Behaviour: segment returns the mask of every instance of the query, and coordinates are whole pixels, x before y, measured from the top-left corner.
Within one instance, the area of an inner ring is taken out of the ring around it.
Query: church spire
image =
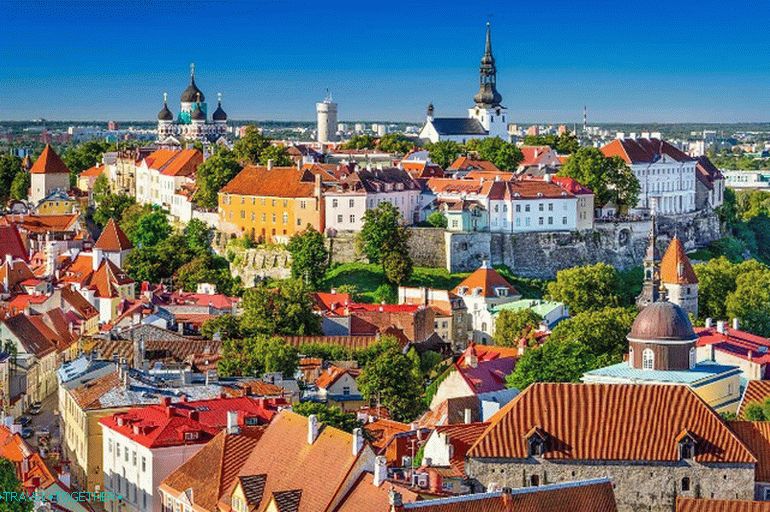
[[[636,300],[637,307],[641,309],[659,299],[661,282],[660,277],[660,253],[657,244],[657,228],[656,215],[653,213],[651,220],[651,228],[648,240],[648,245],[643,262],[644,278],[642,291]]]
[[[480,86],[479,91],[474,97],[474,101],[478,107],[486,108],[499,107],[503,98],[496,89],[496,69],[494,57],[492,53],[491,32],[491,24],[487,21],[486,30],[485,51],[481,60],[479,72],[480,74]]]

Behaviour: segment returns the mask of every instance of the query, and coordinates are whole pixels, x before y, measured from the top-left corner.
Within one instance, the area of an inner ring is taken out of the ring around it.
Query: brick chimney
[[[387,459],[383,456],[377,456],[375,459],[375,463],[373,479],[373,483],[376,487],[380,487],[387,479]]]

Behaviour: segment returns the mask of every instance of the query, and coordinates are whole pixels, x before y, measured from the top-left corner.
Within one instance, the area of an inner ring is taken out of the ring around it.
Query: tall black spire
[[[502,97],[496,89],[496,69],[494,57],[492,53],[491,34],[491,27],[489,22],[487,22],[485,48],[485,52],[481,60],[480,69],[480,87],[479,91],[474,97],[474,101],[478,107],[486,108],[499,107],[502,100]]]
[[[641,309],[650,304],[657,301],[661,296],[660,292],[661,286],[659,266],[661,255],[656,243],[657,236],[656,216],[653,211],[652,220],[652,224],[647,248],[643,263],[644,273],[644,278],[642,291],[636,300],[637,307]]]

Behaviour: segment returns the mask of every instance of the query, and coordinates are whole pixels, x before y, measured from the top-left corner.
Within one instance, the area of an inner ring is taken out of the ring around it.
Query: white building
[[[142,160],[136,168],[136,201],[141,204],[150,204],[160,206],[181,222],[188,222],[192,217],[192,211],[191,192],[194,188],[196,168],[203,162],[203,154],[196,149],[173,150],[169,149],[161,149],[154,152]]]
[[[487,24],[485,52],[481,60],[479,73],[480,77],[480,85],[478,93],[473,97],[475,105],[468,109],[468,114],[466,118],[435,118],[433,104],[428,105],[426,122],[419,134],[419,138],[435,142],[442,140],[451,140],[462,143],[472,139],[491,137],[499,137],[504,140],[509,140],[508,129],[507,109],[501,104],[502,97],[496,88],[496,67],[491,45],[491,27]]]
[[[386,168],[384,169],[361,169],[345,177],[325,192],[325,225],[327,230],[340,231],[360,231],[363,226],[363,218],[366,211],[377,207],[380,203],[389,202],[400,211],[404,225],[410,225],[414,222],[418,209],[420,194],[419,186],[406,171],[398,168]]]
[[[689,156],[669,143],[656,138],[619,138],[602,147],[601,151],[608,157],[616,156],[622,158],[629,166],[639,182],[640,187],[637,208],[654,208],[656,212],[664,215],[691,212],[696,210],[696,159]]]
[[[323,102],[316,103],[317,121],[317,141],[321,143],[325,143],[337,141],[338,139],[336,130],[338,125],[337,120],[337,103],[333,102],[331,96],[327,90],[327,95]]]

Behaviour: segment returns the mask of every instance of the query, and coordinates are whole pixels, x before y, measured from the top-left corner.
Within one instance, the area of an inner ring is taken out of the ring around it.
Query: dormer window
[[[482,294],[482,288],[480,287],[476,287],[473,292],[474,296],[481,296]]]
[[[507,297],[508,295],[508,290],[507,288],[499,287],[500,288],[496,288],[496,293],[498,297]]]
[[[199,439],[199,432],[195,431],[191,431],[193,432],[185,432],[184,435],[184,440],[187,441],[194,441]]]
[[[696,454],[696,439],[689,431],[685,430],[677,437],[678,448],[680,460],[693,460]]]
[[[544,455],[546,448],[546,443],[547,435],[540,427],[534,427],[526,434],[527,450],[528,456],[533,457],[538,457]]]
[[[462,296],[463,295],[467,294],[468,288],[466,287],[460,287],[458,290],[458,294]]]

